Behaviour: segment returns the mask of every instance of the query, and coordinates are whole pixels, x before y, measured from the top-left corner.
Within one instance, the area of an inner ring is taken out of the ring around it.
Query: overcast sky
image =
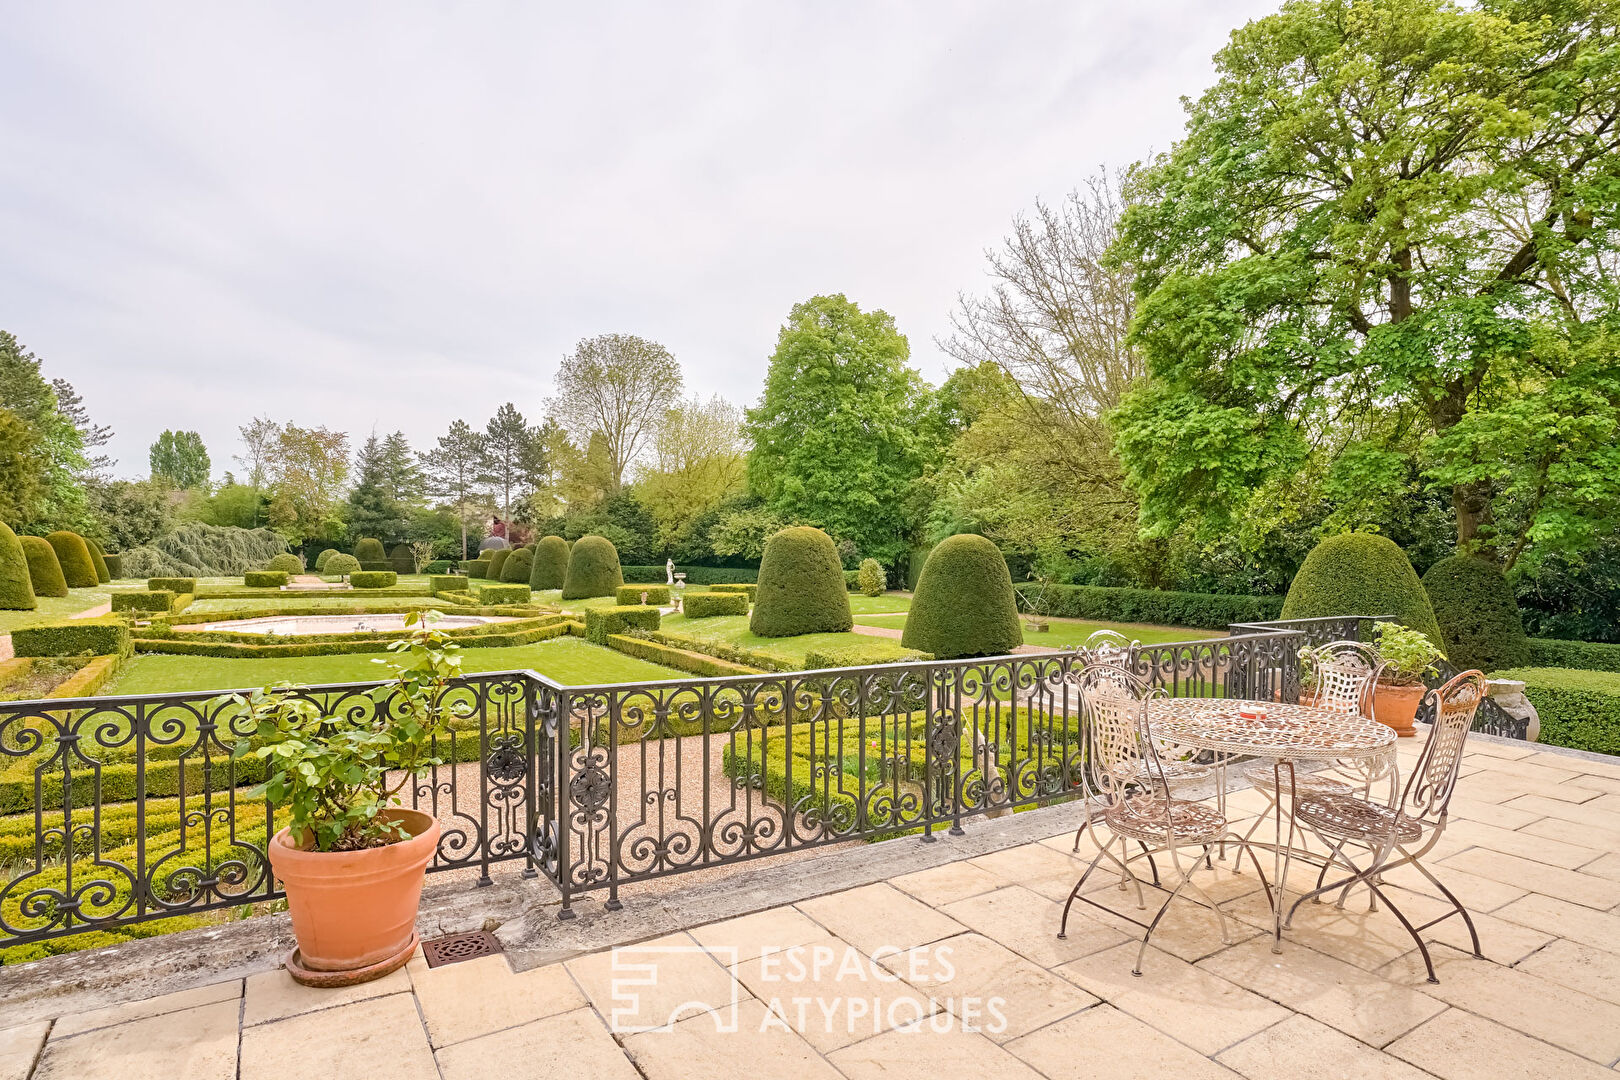
[[[910,339],[914,363],[934,382],[949,369],[937,345],[959,291],[985,288],[983,254],[1037,198],[1057,199],[1100,165],[1122,166],[1169,145],[1181,131],[1180,95],[1195,95],[1213,78],[1210,57],[1235,26],[1275,8],[1275,1],[1095,2],[618,4],[40,3],[0,2],[0,324],[81,391],[96,421],[112,426],[119,475],[144,476],[148,443],[165,427],[201,431],[219,477],[239,450],[235,428],[255,414],[365,433],[401,428],[423,447],[459,416],[480,425],[504,399],[538,420],[558,361],[580,337],[616,330],[658,339],[683,363],[688,390],[753,403],[781,322],[794,301],[830,291],[890,312]]]

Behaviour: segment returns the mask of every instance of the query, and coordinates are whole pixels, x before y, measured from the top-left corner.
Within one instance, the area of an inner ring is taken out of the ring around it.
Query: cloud
[[[121,474],[144,473],[146,446],[165,426],[200,430],[220,472],[237,450],[235,428],[257,413],[357,432],[401,428],[423,446],[458,416],[479,423],[506,399],[537,419],[558,360],[580,337],[615,330],[659,339],[682,361],[690,390],[747,404],[756,398],[778,327],[792,302],[825,291],[892,312],[930,379],[947,370],[937,346],[957,292],[984,287],[982,254],[1037,197],[1055,199],[1102,164],[1121,165],[1168,145],[1181,131],[1180,95],[1198,93],[1229,30],[1272,6],[1245,2],[1107,4],[1015,3],[567,5],[290,4],[32,5],[12,10],[0,49],[0,139],[0,322],[80,390],[97,421],[114,426]]]

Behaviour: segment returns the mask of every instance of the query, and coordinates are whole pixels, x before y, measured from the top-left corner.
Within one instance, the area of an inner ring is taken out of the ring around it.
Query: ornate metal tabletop
[[[1371,719],[1314,707],[1238,699],[1182,698],[1155,700],[1148,705],[1148,723],[1153,736],[1178,745],[1233,755],[1251,755],[1283,761],[1339,761],[1374,757],[1392,752],[1396,739],[1395,729]],[[1264,710],[1264,719],[1242,717],[1239,712],[1251,709]]]

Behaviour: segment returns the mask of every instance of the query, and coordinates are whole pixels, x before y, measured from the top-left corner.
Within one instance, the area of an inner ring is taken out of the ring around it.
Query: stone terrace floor
[[[1208,911],[1180,903],[1162,923],[1140,979],[1130,976],[1136,945],[1125,924],[1079,904],[1066,941],[1055,939],[1060,904],[1081,868],[1069,833],[673,934],[612,955],[601,952],[515,974],[500,956],[429,970],[420,958],[387,979],[347,991],[307,991],[276,971],[0,1031],[0,1077],[140,1080],[354,1078],[748,1078],[752,1080],[967,1076],[989,1078],[1442,1077],[1446,1080],[1611,1077],[1620,1052],[1620,760],[1590,760],[1475,739],[1453,807],[1453,825],[1430,863],[1474,911],[1488,960],[1474,960],[1456,918],[1434,930],[1441,984],[1428,985],[1410,939],[1387,912],[1368,913],[1364,892],[1343,910],[1308,904],[1279,957],[1262,932],[1268,912],[1254,876],[1218,868],[1210,886],[1237,921],[1236,943],[1224,944]],[[1444,910],[1417,876],[1397,870],[1389,882],[1409,914],[1423,921]],[[1098,895],[1125,912],[1135,907],[1113,880],[1100,880]],[[1240,791],[1230,801],[1234,815],[1259,810],[1257,794]],[[685,1018],[659,1030],[635,1030],[664,1023],[689,1002]],[[1408,767],[1418,745],[1401,747]]]

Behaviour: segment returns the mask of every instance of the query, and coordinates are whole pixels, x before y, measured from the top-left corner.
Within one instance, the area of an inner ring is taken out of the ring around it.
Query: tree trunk
[[[1481,532],[1490,528],[1494,523],[1492,508],[1492,491],[1489,482],[1481,482],[1453,486],[1452,498],[1457,524],[1457,547],[1459,552],[1491,554],[1487,551],[1476,551],[1480,544]]]

